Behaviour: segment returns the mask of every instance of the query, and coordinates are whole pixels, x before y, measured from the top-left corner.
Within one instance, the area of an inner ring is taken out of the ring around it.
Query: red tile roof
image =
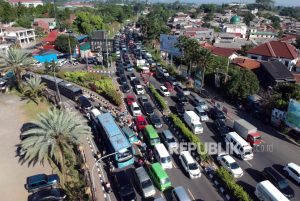
[[[57,31],[53,31],[49,33],[47,37],[43,39],[43,42],[54,42],[59,34],[59,32]]]
[[[239,58],[235,58],[232,63],[233,63],[243,68],[250,70],[256,69],[260,67],[260,62],[251,59],[238,57]]]
[[[294,77],[297,83],[300,83],[300,74],[293,74]]]
[[[219,56],[227,57],[231,56],[234,52],[235,53],[237,49],[222,48],[220,47],[215,47],[211,48],[208,49],[211,49],[212,54]]]
[[[251,54],[260,55],[264,56],[290,59],[294,59],[300,56],[299,55],[296,51],[296,48],[293,46],[285,42],[277,41],[271,41],[266,43],[265,43],[258,46],[247,51],[247,53]]]

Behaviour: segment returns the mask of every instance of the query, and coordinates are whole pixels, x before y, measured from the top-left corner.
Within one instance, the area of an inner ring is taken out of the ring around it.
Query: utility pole
[[[107,62],[107,67],[109,67],[108,63],[109,64],[109,60],[108,60],[108,47],[107,47],[107,37],[109,36],[107,34],[105,34],[105,46],[106,46],[106,62]],[[107,33],[107,32],[106,32]]]
[[[227,63],[225,77],[224,82],[226,85],[228,77],[228,73],[229,63],[230,59],[228,57]]]
[[[73,63],[72,60],[72,53],[70,39],[70,34],[73,32],[69,30],[68,33],[68,41],[69,49],[70,59],[71,63]]]
[[[63,109],[64,107],[63,102],[61,97],[57,82],[56,77],[55,71],[56,69],[56,64],[57,63],[53,62],[53,66],[52,64],[49,65],[52,65],[51,67],[53,71],[54,81],[55,81],[56,91],[59,103],[58,101],[58,104],[60,107],[61,105]]]

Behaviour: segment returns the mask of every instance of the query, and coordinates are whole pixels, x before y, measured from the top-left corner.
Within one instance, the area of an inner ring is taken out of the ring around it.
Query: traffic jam
[[[151,54],[146,51],[138,33],[132,30],[128,25],[115,36],[115,45],[117,58],[116,63],[116,80],[123,95],[126,106],[131,118],[122,123],[110,113],[105,113],[95,108],[91,109],[89,117],[95,136],[94,141],[98,146],[103,156],[108,156],[103,159],[104,170],[108,181],[105,185],[105,190],[111,200],[145,200],[149,199],[157,201],[168,200],[223,200],[224,198],[217,190],[209,179],[202,175],[203,171],[198,158],[188,150],[183,150],[181,144],[186,141],[166,119],[157,101],[149,89],[149,82],[153,85],[158,93],[164,98],[172,113],[176,114],[196,136],[204,136],[207,131],[212,130],[218,142],[235,144],[230,154],[226,152],[218,153],[214,159],[218,165],[223,167],[237,179],[245,177],[244,164],[240,166],[241,162],[248,163],[254,158],[253,148],[265,143],[256,127],[243,119],[236,120],[229,126],[226,115],[223,111],[207,102],[206,95],[199,95],[191,91],[183,84],[179,82],[165,69],[160,64],[155,62]],[[286,184],[280,190],[286,197],[291,198],[295,196],[293,190],[283,177]],[[291,176],[291,172],[300,170],[299,166],[294,163],[289,163],[285,167],[287,174]],[[265,170],[264,178],[269,178],[272,173]],[[259,191],[257,186],[254,193],[264,193]],[[183,83],[188,78],[182,76]],[[262,187],[264,184],[259,183]]]

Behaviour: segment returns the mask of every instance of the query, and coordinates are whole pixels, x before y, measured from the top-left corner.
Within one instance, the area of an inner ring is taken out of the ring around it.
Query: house
[[[43,42],[43,49],[45,49],[50,50],[50,49],[54,50],[55,48],[54,43],[57,38],[59,34],[59,32],[55,30],[53,31],[52,31],[47,35],[48,36],[44,38],[42,42]]]
[[[260,61],[265,61],[278,60],[288,67],[289,70],[292,70],[300,56],[295,47],[285,42],[277,41],[269,41],[271,42],[264,43],[247,51],[247,57]]]
[[[255,27],[251,27],[249,31],[249,38],[275,38],[277,35],[276,30],[274,30],[260,29]]]
[[[42,63],[55,61],[56,62],[58,61],[58,57],[61,53],[60,52],[56,50],[51,50],[41,49],[39,50],[38,50],[32,53],[33,54],[33,58],[39,62]]]
[[[191,27],[192,28],[188,28],[184,30],[184,35],[190,37],[196,38],[200,40],[201,41],[212,41],[213,39],[214,33],[214,29],[203,28],[199,28]]]
[[[25,47],[30,43],[35,42],[36,38],[34,29],[29,29],[21,27],[0,27],[0,39],[2,39],[2,41],[12,42],[13,43],[18,43],[21,47],[21,48]]]
[[[256,73],[257,73],[258,78],[260,81],[261,85],[262,85],[266,87],[272,86],[271,87],[281,84],[288,83],[295,83],[295,79],[292,73],[288,70],[284,64],[276,60],[273,61],[261,62],[261,66]]]
[[[91,47],[91,51],[94,52],[112,52],[113,50],[113,46],[114,40],[112,39],[108,39],[107,32],[106,30],[95,30],[91,35],[90,39]]]
[[[33,23],[33,27],[35,28],[38,27],[42,28],[45,32],[46,33],[48,33],[56,28],[56,22],[55,18],[35,18]]]
[[[238,57],[234,59],[233,59],[231,63],[237,65],[235,66],[239,66],[241,68],[249,70],[255,70],[259,68],[260,68],[261,63],[255,60],[250,59],[246,57]]]
[[[240,17],[235,15],[230,19],[230,23],[224,23],[222,26],[222,28],[223,32],[228,33],[234,33],[239,34],[242,38],[246,38],[247,32],[247,28],[246,24],[241,22],[241,18]]]
[[[172,18],[173,23],[174,22],[184,21],[188,21],[192,18],[187,14],[182,13],[184,12],[180,12],[176,13]]]
[[[201,46],[209,50],[210,50],[213,55],[225,57],[230,59],[228,60],[232,60],[238,57],[238,56],[236,52],[237,49],[233,49],[225,48],[215,47],[207,43],[203,43],[202,45],[201,43]]]
[[[39,0],[8,0],[8,2],[12,5],[18,5],[20,2],[20,4],[25,6],[26,7],[37,7],[39,5],[43,5],[43,1]]]

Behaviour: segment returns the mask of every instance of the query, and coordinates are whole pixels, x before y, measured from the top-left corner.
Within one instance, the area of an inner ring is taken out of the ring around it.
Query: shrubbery
[[[163,110],[167,110],[169,109],[167,103],[166,103],[164,98],[156,91],[155,87],[151,84],[149,84],[149,88],[151,92],[155,98],[158,103],[159,103]]]
[[[232,174],[230,174],[227,170],[222,167],[216,171],[217,175],[223,182],[229,190],[231,192],[232,192],[235,198],[240,201],[252,201],[252,200],[247,192],[238,184],[237,184],[235,179]]]
[[[169,116],[174,124],[188,140],[193,143],[197,144],[197,149],[199,154],[202,161],[207,161],[209,157],[208,156],[207,151],[206,153],[204,145],[196,135],[191,131],[190,130],[178,116],[174,114],[170,114]]]

